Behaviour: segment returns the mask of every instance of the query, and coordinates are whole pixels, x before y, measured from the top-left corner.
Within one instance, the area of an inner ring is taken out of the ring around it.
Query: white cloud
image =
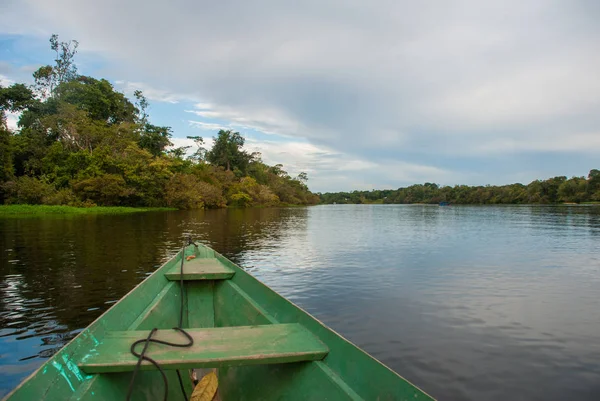
[[[509,151],[513,152],[517,150],[541,151],[554,152],[562,152],[569,151],[573,152],[597,154],[600,150],[600,131],[591,133],[576,133],[569,135],[554,135],[537,138],[503,138],[494,140],[479,149],[481,152],[490,153],[503,153]]]
[[[188,120],[189,124],[194,127],[204,130],[213,131],[226,130],[230,128],[226,126],[218,124],[213,123],[209,123],[198,121]]]
[[[133,95],[136,90],[140,90],[148,100],[176,104],[182,101],[195,99],[192,95],[179,94],[170,92],[166,90],[157,89],[145,83],[139,82],[131,82],[120,80],[116,80],[115,84],[117,88],[128,96],[133,98]]]
[[[7,87],[13,84],[15,82],[4,75],[0,74],[0,86],[5,87]]]
[[[6,116],[6,124],[9,130],[14,132],[18,130],[18,122],[21,113],[15,113],[9,112],[5,114]]]
[[[308,175],[310,188],[314,191],[322,192],[338,190],[381,188],[382,184],[392,188],[397,187],[402,183],[420,182],[430,180],[441,182],[448,182],[449,177],[456,177],[456,173],[429,166],[388,160],[383,160],[379,163],[361,159],[303,142],[280,142],[260,140],[248,138],[245,147],[250,151],[257,151],[261,153],[263,161],[270,165],[283,164],[285,170],[293,176],[305,171]]]
[[[80,39],[82,52],[100,54],[122,70],[125,88],[130,91],[149,81],[159,91],[144,90],[149,99],[170,102],[189,100],[197,105],[191,112],[205,120],[194,125],[207,129],[211,124],[287,136],[294,143],[310,143],[319,149],[334,149],[350,169],[345,176],[370,184],[370,165],[388,165],[399,172],[394,176],[384,168],[389,179],[434,179],[452,171],[455,183],[464,178],[458,171],[492,171],[507,178],[524,169],[548,174],[583,174],[596,160],[591,153],[599,147],[596,133],[600,131],[600,29],[595,2],[499,1],[458,0],[427,3],[405,1],[349,2],[341,0],[309,1],[300,3],[263,0],[256,2],[217,2],[182,0],[149,6],[141,0],[92,2],[77,0],[8,0],[0,8],[0,31],[46,36],[59,29],[61,36]],[[549,161],[549,153],[562,155],[562,159]]]
[[[300,134],[300,125],[297,121],[293,121],[290,117],[277,110],[257,109],[250,113],[236,110],[230,107],[206,103],[197,103],[194,110],[185,110],[185,111],[207,119],[216,119],[227,122],[229,129],[250,129],[269,134],[274,134],[284,136],[289,136],[293,134]]]

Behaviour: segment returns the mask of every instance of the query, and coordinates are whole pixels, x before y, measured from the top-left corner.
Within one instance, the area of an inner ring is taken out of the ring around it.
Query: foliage
[[[576,203],[600,200],[600,170],[591,170],[587,179],[583,177],[573,177],[569,179],[563,176],[555,177],[545,180],[536,180],[527,185],[515,184],[500,186],[469,186],[463,185],[451,187],[447,186],[441,187],[436,184],[428,183],[390,190],[356,191],[351,192],[325,193],[320,195],[321,202],[342,204],[349,203],[357,204],[364,203],[389,203],[402,204],[421,203],[436,204],[443,201],[455,204],[530,204],[535,203],[548,204],[565,202],[570,203]]]
[[[53,185],[47,183],[37,178],[28,176],[22,176],[10,181],[4,183],[3,187],[5,195],[5,204],[37,204],[44,203],[45,198],[52,196],[56,191]]]
[[[280,204],[278,196],[273,193],[268,186],[259,184],[257,182],[253,177],[244,177],[237,183],[230,188],[230,200],[235,206],[244,207],[260,205],[269,206],[274,206]]]
[[[174,207],[180,209],[196,209],[205,207],[210,208],[221,207],[225,207],[225,200],[222,196],[220,190],[216,187],[208,183],[201,181],[193,175],[180,173],[173,175],[166,186],[165,194],[167,206]]]
[[[79,43],[74,40],[67,42],[59,42],[58,35],[53,34],[50,39],[50,47],[56,53],[55,66],[48,65],[39,68],[33,75],[35,82],[35,87],[40,97],[45,98],[49,96],[53,96],[55,88],[61,84],[69,81],[77,77],[77,68],[74,62],[74,57],[77,52]]]
[[[211,371],[202,378],[199,382],[194,389],[190,398],[190,401],[209,401],[213,400],[217,391],[218,385],[218,378],[215,372]]]
[[[184,209],[225,207],[229,204],[237,206],[275,206],[284,203],[306,204],[317,203],[319,198],[308,190],[304,173],[293,179],[280,166],[272,167],[263,164],[258,154],[244,151],[244,137],[237,132],[219,130],[212,150],[205,149],[203,137],[194,136],[195,152],[186,158],[188,147],[171,149],[172,128],[154,125],[149,120],[148,101],[140,90],[135,92],[133,102],[116,90],[108,80],[78,75],[74,59],[78,45],[77,41],[60,42],[54,34],[49,42],[56,55],[55,64],[42,67],[34,73],[35,85],[31,88],[23,84],[15,84],[7,88],[0,87],[0,202],[6,203],[87,206],[95,205],[149,207],[170,206]],[[6,112],[21,112],[17,132],[10,132],[6,126]]]
[[[241,136],[239,132],[234,132],[230,130],[220,130],[214,140],[214,144],[211,150],[207,152],[206,157],[207,161],[215,165],[223,167],[228,171],[238,171],[245,175],[249,164],[253,161],[253,155],[243,150],[245,139]]]
[[[74,181],[72,185],[74,191],[82,199],[87,199],[92,201],[97,204],[112,206],[120,205],[122,200],[131,194],[132,189],[127,187],[124,179],[121,175],[113,174],[104,174],[100,176]]]

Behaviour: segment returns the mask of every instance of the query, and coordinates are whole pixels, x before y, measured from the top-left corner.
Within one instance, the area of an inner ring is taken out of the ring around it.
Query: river
[[[174,254],[188,235],[218,251],[414,383],[441,400],[600,400],[600,206],[517,206],[325,205],[299,208],[157,212],[110,216],[56,216],[0,219],[0,397],[6,393],[161,264]]]

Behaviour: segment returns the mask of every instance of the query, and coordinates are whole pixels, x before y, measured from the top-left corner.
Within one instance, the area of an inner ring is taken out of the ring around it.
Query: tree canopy
[[[380,190],[328,193],[320,194],[321,202],[342,204],[349,203],[357,204],[364,203],[379,203],[410,204],[415,203],[436,204],[442,202],[447,202],[455,204],[538,204],[600,202],[600,170],[590,170],[588,177],[573,177],[569,179],[564,176],[555,177],[544,180],[536,180],[527,185],[515,184],[500,186],[474,186],[458,185],[453,187],[447,186],[441,187],[436,184],[430,183],[420,184],[394,190]]]
[[[99,205],[148,206],[170,206],[180,208],[211,208],[215,207],[296,204],[310,204],[318,202],[318,197],[308,190],[303,179],[292,178],[281,170],[275,170],[261,161],[257,154],[251,154],[244,150],[244,138],[239,132],[219,131],[212,149],[206,151],[202,137],[192,137],[197,149],[187,157],[187,147],[172,149],[171,140],[173,133],[170,127],[153,125],[147,112],[149,104],[141,91],[135,91],[133,102],[106,80],[79,75],[74,60],[78,45],[78,41],[60,42],[57,34],[50,38],[51,49],[57,54],[53,65],[42,66],[33,74],[35,83],[31,88],[21,82],[0,90],[0,202],[15,203],[87,206]],[[6,125],[6,112],[19,113],[18,130],[11,132]]]

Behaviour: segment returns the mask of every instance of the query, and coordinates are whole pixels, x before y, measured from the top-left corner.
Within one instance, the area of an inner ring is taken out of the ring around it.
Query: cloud
[[[455,173],[434,167],[391,160],[383,160],[378,163],[361,159],[304,142],[287,142],[260,140],[248,138],[245,147],[250,151],[257,151],[261,153],[263,161],[270,165],[283,164],[285,169],[290,175],[295,176],[301,172],[306,172],[309,177],[310,188],[314,191],[322,192],[339,190],[358,189],[372,189],[379,188],[383,185],[390,188],[398,187],[400,183],[420,182],[424,180],[432,179],[438,182],[447,182],[452,177],[456,177]]]
[[[150,5],[140,0],[95,2],[78,0],[24,1],[9,0],[0,15],[0,31],[41,36],[54,32],[81,40],[81,51],[102,55],[120,70],[127,91],[147,81],[162,91],[145,93],[152,99],[174,103],[184,97],[199,104],[190,111],[198,117],[195,126],[208,129],[208,124],[260,131],[286,137],[293,143],[308,143],[319,149],[334,149],[337,158],[355,166],[387,166],[400,172],[388,179],[432,179],[451,172],[454,181],[473,178],[465,171],[490,172],[506,178],[525,170],[545,174],[583,174],[596,160],[591,153],[600,150],[596,134],[600,131],[600,26],[600,7],[595,2],[499,1],[410,2],[384,0],[372,3],[332,0],[295,3],[270,0],[222,2],[181,0]],[[366,183],[372,182],[368,167],[351,174]]]
[[[301,131],[298,122],[293,120],[282,112],[274,109],[256,109],[251,113],[243,112],[227,106],[208,103],[197,103],[192,110],[185,110],[185,111],[206,119],[217,119],[221,121],[226,121],[229,129],[250,129],[262,132],[268,134],[275,134],[281,136],[291,136],[295,134],[301,137]]]
[[[7,76],[0,74],[0,86],[3,87],[7,87],[15,83],[14,82],[14,81],[8,78]]]
[[[6,121],[6,125],[9,130],[14,132],[18,130],[18,123],[21,113],[17,113],[7,112],[6,114],[5,112]]]
[[[140,90],[148,100],[176,104],[180,102],[180,101],[194,99],[194,97],[190,95],[172,93],[166,90],[157,89],[147,84],[140,82],[128,82],[121,80],[115,81],[116,88],[132,98],[136,90]]]
[[[231,128],[223,125],[212,123],[205,123],[207,122],[188,120],[189,124],[194,127],[204,130],[214,131],[225,130]]]

